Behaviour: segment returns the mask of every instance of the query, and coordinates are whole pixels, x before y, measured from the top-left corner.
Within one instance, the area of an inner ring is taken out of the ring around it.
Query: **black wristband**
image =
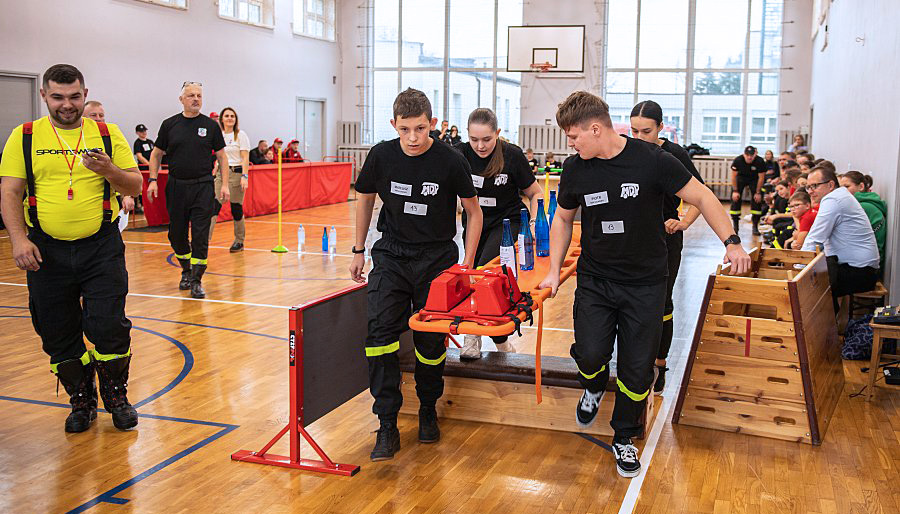
[[[148,183],[156,182],[157,180],[157,178],[148,177],[150,178],[147,179]]]
[[[351,250],[353,254],[363,254],[366,252],[365,248],[358,250],[356,249],[355,245],[354,245]]]

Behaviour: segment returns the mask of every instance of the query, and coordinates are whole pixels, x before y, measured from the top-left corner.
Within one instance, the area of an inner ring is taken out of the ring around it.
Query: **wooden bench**
[[[537,405],[535,393],[535,355],[484,351],[480,360],[460,360],[458,349],[451,347],[447,351],[444,373],[445,387],[444,394],[437,404],[438,415],[444,418],[608,436],[614,435],[609,423],[611,418],[616,389],[615,362],[610,363],[611,373],[596,421],[586,429],[576,424],[575,411],[583,391],[578,379],[578,371],[573,359],[566,357],[541,356],[542,403]],[[419,406],[414,381],[415,357],[409,344],[401,340],[401,369],[404,374],[402,386],[404,401],[401,413],[417,415]],[[648,397],[647,408],[642,417],[645,435],[654,420],[662,401],[651,393]]]

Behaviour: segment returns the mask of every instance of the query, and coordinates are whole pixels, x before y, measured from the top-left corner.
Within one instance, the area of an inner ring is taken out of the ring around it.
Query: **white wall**
[[[812,40],[811,35],[813,0],[794,0],[785,2],[783,14],[782,67],[780,87],[779,120],[779,131],[786,131],[808,133],[810,121],[810,79],[812,71]]]
[[[275,29],[256,27],[219,18],[214,0],[190,0],[188,12],[132,0],[81,0],[77,2],[57,0],[0,0],[0,70],[40,74],[54,63],[71,63],[84,72],[90,98],[102,101],[109,121],[120,125],[127,138],[134,138],[134,125],[145,122],[153,138],[162,120],[182,110],[178,98],[182,81],[198,81],[204,83],[204,114],[231,105],[238,111],[241,128],[247,132],[253,144],[260,139],[291,139],[296,133],[296,97],[303,97],[326,100],[326,153],[331,153],[335,145],[335,129],[341,106],[341,73],[338,44],[292,35],[293,1],[275,0]]]
[[[900,90],[896,85],[900,77],[900,32],[896,28],[897,2],[882,0],[837,0],[831,4],[828,25],[828,46],[822,51],[826,31],[821,27],[812,48],[811,103],[814,108],[812,124],[812,152],[832,160],[840,171],[854,169],[870,174],[874,179],[874,189],[888,204],[887,272],[891,275],[890,282],[885,282],[895,295],[900,289],[900,241],[898,237],[898,159],[900,155]],[[865,38],[863,42],[857,42],[856,38]]]
[[[523,25],[585,25],[585,68],[583,74],[549,74],[522,73],[521,124],[544,124],[547,118],[555,125],[555,115],[558,104],[575,90],[587,90],[599,95],[602,77],[602,44],[604,36],[604,15],[602,2],[591,0],[567,0],[563,2],[547,1],[524,2]]]

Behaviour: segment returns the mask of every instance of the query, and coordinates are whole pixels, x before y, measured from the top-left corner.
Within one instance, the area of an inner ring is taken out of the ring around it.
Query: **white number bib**
[[[585,203],[587,207],[608,203],[608,195],[606,191],[603,191],[595,193],[589,194],[584,195]]]
[[[404,213],[409,214],[423,216],[427,215],[427,210],[428,206],[425,204],[416,203],[408,202],[404,202]]]
[[[486,197],[479,197],[479,205],[483,207],[496,207],[497,203],[496,198]]]
[[[484,177],[479,175],[471,174],[473,185],[477,188],[482,188],[484,184]]]
[[[397,183],[392,181],[391,184],[391,193],[402,196],[411,196],[412,185],[408,184]]]
[[[602,221],[602,232],[605,234],[609,234],[624,233],[624,221]]]

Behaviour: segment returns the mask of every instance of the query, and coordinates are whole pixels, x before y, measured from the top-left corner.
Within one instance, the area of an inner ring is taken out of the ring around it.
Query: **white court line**
[[[128,296],[152,298],[165,299],[173,299],[177,300],[227,304],[236,305],[284,309],[290,309],[292,306],[287,306],[233,301],[210,299],[198,299],[187,297],[182,297],[134,293],[128,293]],[[6,286],[27,287],[27,284],[0,282],[0,286]]]
[[[346,254],[327,254],[320,252],[299,252],[300,255],[305,255],[334,256],[339,257],[352,258],[354,255]],[[127,244],[140,244],[170,247],[170,244],[166,243],[141,241],[123,240]],[[249,251],[272,253],[271,250],[248,248],[245,247],[244,250]],[[230,247],[218,246],[209,246],[209,248],[222,249],[227,249]],[[289,254],[299,254],[295,251],[288,251]]]
[[[314,226],[329,227],[331,226],[345,228],[355,228],[355,226],[348,225],[332,224],[313,223],[309,223],[291,222],[283,221],[282,224],[287,225],[301,225]],[[270,221],[254,220],[246,219],[245,222],[248,223],[275,224],[279,223],[276,221]]]
[[[656,418],[649,437],[644,447],[640,460],[642,469],[640,475],[632,479],[629,485],[619,511],[619,514],[632,514],[634,510],[641,491],[644,480],[646,476],[662,430],[668,417],[670,405],[672,400],[663,394],[663,403]]]

